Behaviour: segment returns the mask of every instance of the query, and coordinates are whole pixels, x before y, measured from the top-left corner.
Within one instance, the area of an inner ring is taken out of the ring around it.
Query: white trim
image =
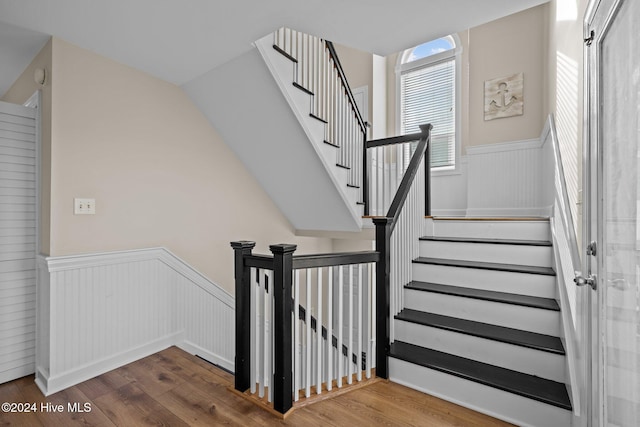
[[[468,217],[547,217],[549,210],[545,207],[527,207],[525,208],[469,208],[466,212]]]
[[[55,376],[49,376],[44,372],[39,369],[37,369],[35,382],[46,397],[55,393],[127,364],[161,351],[181,341],[182,333],[174,333],[154,341],[112,356],[78,367],[74,369]]]
[[[473,146],[467,147],[467,155],[491,154],[494,153],[511,151],[529,149],[540,149],[544,144],[544,138],[541,142],[541,138],[534,138],[536,139],[531,139],[491,144]]]
[[[562,320],[563,344],[566,350],[566,367],[567,376],[565,383],[569,384],[568,390],[571,398],[573,409],[574,416],[581,416],[581,408],[580,389],[578,379],[577,366],[579,362],[577,359],[577,338],[571,313],[571,308],[568,299],[567,288],[560,268],[561,262],[558,247],[558,240],[555,231],[555,220],[552,216],[550,219],[550,227],[552,239],[552,245],[554,249],[554,263],[558,272],[557,277],[557,284]]]
[[[231,308],[235,307],[234,297],[204,276],[166,248],[159,247],[153,248],[108,252],[102,253],[84,254],[54,257],[45,257],[44,260],[50,273],[109,265],[114,265],[129,262],[134,262],[150,260],[159,260],[215,297],[219,299]]]
[[[213,364],[220,366],[229,371],[233,372],[235,368],[233,359],[224,358],[219,355],[215,354],[210,351],[187,340],[183,340],[175,345],[188,353],[199,356]]]

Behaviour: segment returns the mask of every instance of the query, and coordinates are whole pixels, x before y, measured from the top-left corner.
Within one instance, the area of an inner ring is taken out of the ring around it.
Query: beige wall
[[[50,184],[51,170],[50,166],[51,152],[52,118],[52,107],[53,87],[52,83],[55,79],[55,73],[52,73],[52,51],[53,43],[50,39],[30,64],[2,98],[3,101],[18,104],[24,104],[37,90],[41,89],[41,103],[40,107],[41,121],[41,159],[40,182],[40,251],[45,255],[49,254],[50,242]],[[42,87],[34,82],[34,73],[37,68],[46,69],[48,82]]]
[[[468,138],[462,146],[469,146],[539,138],[544,122],[544,104],[546,57],[546,4],[492,22],[469,30],[468,41],[469,104],[468,127]],[[524,115],[487,121],[484,120],[484,81],[495,78],[505,77],[520,72],[524,72]]]
[[[339,59],[350,87],[353,89],[364,86],[368,87],[368,112],[367,116],[370,120],[372,116],[373,90],[373,55],[369,53],[338,44],[334,44]]]
[[[462,48],[460,70],[460,125],[462,154],[466,154],[466,147],[487,144],[538,138],[544,122],[545,97],[546,37],[545,28],[547,6],[543,5],[458,33]],[[484,121],[484,81],[513,74],[523,72],[525,81],[525,103],[523,116]],[[388,101],[387,126],[389,134],[396,134],[396,69],[398,54],[387,56],[387,97]]]
[[[51,139],[51,219],[50,254],[54,256],[164,246],[211,279],[233,293],[232,251],[228,242],[242,239],[258,241],[256,252],[268,253],[268,245],[283,242],[300,244],[299,252],[331,252],[331,239],[295,237],[293,228],[250,174],[221,139],[209,123],[179,87],[54,38],[53,43],[53,131]],[[96,216],[73,214],[73,197],[96,198]]]

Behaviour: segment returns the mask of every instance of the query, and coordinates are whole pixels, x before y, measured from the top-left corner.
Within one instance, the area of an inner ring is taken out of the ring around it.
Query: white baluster
[[[267,382],[268,386],[268,402],[273,402],[273,383],[274,361],[274,343],[273,339],[274,337],[273,333],[274,323],[274,297],[273,274],[273,270],[267,270],[267,276],[269,289],[267,301],[269,325],[268,330],[267,344],[268,354],[267,367],[266,371],[268,378]]]
[[[316,351],[317,368],[316,383],[316,391],[318,395],[321,394],[322,382],[322,299],[323,295],[322,278],[322,268],[317,268],[317,312],[316,316],[317,320],[316,325],[317,342]]]
[[[306,307],[305,305],[306,336],[307,350],[305,356],[305,376],[306,380],[305,385],[305,396],[310,398],[311,376],[311,358],[312,350],[311,345],[312,341],[311,314],[311,269],[306,269]]]
[[[267,296],[264,285],[264,270],[258,269],[257,272],[258,276],[259,302],[258,300],[259,308],[258,316],[260,317],[259,328],[259,332],[257,335],[257,349],[259,357],[258,373],[259,385],[258,394],[260,398],[264,398],[264,390],[266,377],[265,368],[266,353],[265,349],[266,345],[266,335],[267,337],[266,329],[267,325],[266,316],[266,309],[265,311]]]
[[[332,327],[333,323],[333,267],[329,267],[328,274],[327,305],[328,303],[327,312],[327,344],[326,348],[327,370],[327,390],[332,391],[333,369],[333,331]]]
[[[353,379],[353,363],[352,359],[353,351],[353,313],[354,309],[353,298],[353,293],[354,289],[353,282],[353,265],[349,265],[348,271],[349,273],[348,296],[348,334],[347,357],[348,374],[347,383],[352,385]]]
[[[300,288],[299,284],[300,274],[299,270],[295,270],[294,281],[294,337],[293,341],[294,349],[294,401],[299,401],[299,391],[301,387],[301,383],[300,354],[301,350],[300,333],[300,321],[299,317],[300,295]]]
[[[338,272],[339,270],[338,287],[338,338],[337,342],[338,358],[337,357],[338,363],[338,388],[342,388],[342,379],[344,371],[343,366],[342,348],[343,344],[343,301],[344,297],[343,292],[343,267],[339,265]]]
[[[257,373],[256,364],[258,359],[257,354],[258,349],[257,340],[257,320],[258,316],[257,311],[257,298],[256,291],[260,289],[257,286],[256,268],[252,267],[250,270],[250,311],[251,315],[250,330],[250,340],[251,344],[250,355],[250,390],[251,394],[256,394]]]
[[[357,317],[357,367],[356,365],[357,379],[358,381],[362,381],[362,342],[363,336],[362,331],[363,301],[362,287],[363,277],[362,278],[363,272],[362,264],[358,264],[358,279],[357,296],[358,296]]]

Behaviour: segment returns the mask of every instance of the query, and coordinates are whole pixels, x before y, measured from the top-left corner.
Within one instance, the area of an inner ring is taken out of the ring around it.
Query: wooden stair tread
[[[548,247],[552,246],[551,242],[540,240],[527,240],[505,239],[477,238],[453,237],[425,236],[418,239],[422,241],[447,242],[474,243],[496,244],[509,245],[534,246],[544,246]]]
[[[395,316],[396,319],[455,332],[492,340],[556,354],[564,355],[565,351],[560,338],[552,336],[495,325],[415,310],[409,309],[403,309],[399,314]]]
[[[535,376],[476,361],[399,341],[395,341],[391,346],[390,356],[402,360],[492,387],[568,410],[572,408],[566,388],[564,384]]]
[[[520,265],[493,263],[476,261],[456,260],[436,258],[418,257],[412,263],[437,265],[468,268],[474,268],[479,269],[523,273],[554,276],[555,272],[552,268],[547,267]]]
[[[472,288],[417,281],[412,281],[404,287],[408,289],[416,290],[469,298],[516,305],[555,311],[560,311],[560,307],[555,299],[516,294]]]

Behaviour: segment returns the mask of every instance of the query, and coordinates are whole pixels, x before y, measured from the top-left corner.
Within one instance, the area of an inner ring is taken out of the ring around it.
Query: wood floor
[[[37,413],[0,413],[0,426],[70,426],[74,425],[93,426],[215,426],[219,425],[264,426],[280,425],[295,426],[505,426],[509,424],[387,381],[379,382],[355,391],[299,409],[283,421],[227,390],[234,383],[232,375],[175,347],[165,350],[45,398],[35,384],[31,376],[0,385],[0,403],[7,402],[36,404]],[[75,404],[90,406],[90,412],[69,413],[68,404]],[[63,404],[63,412],[41,412],[41,405],[48,402],[51,409]]]

